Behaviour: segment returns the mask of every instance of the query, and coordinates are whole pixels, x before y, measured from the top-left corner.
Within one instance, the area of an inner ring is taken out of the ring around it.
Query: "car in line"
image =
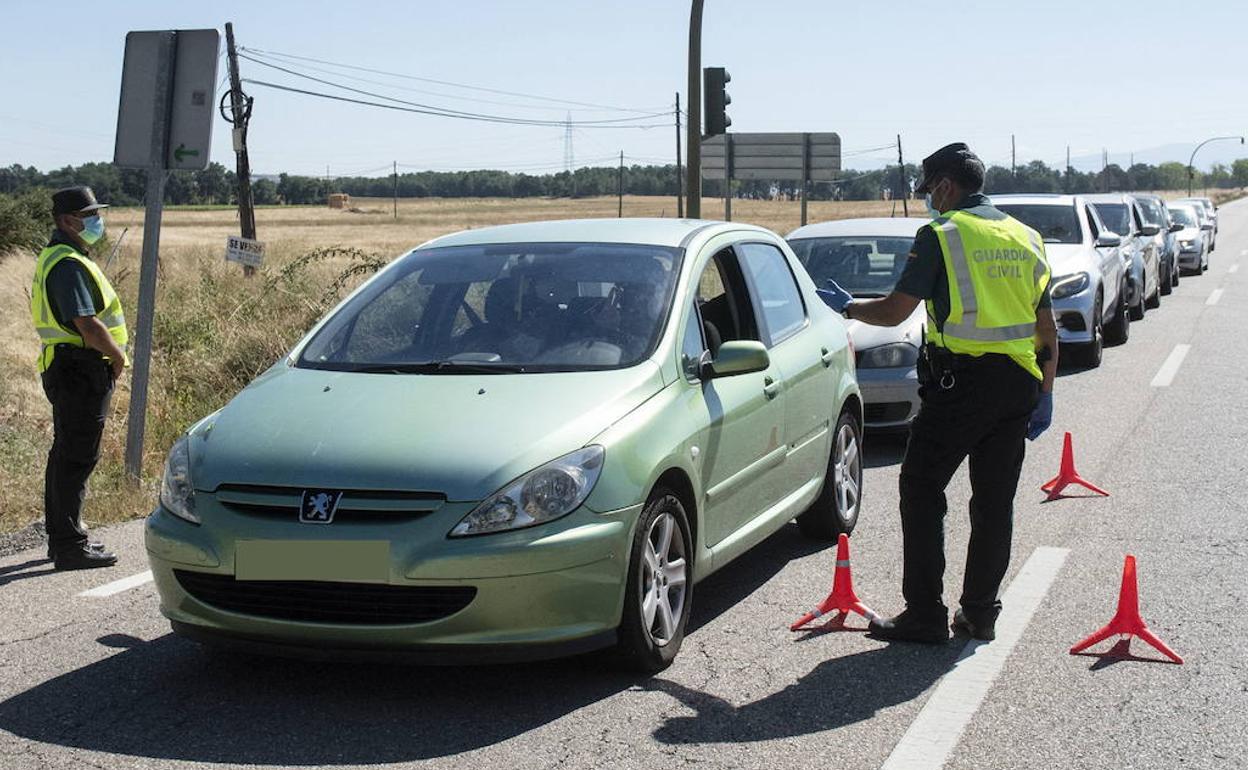
[[[1176,236],[1179,249],[1179,268],[1191,275],[1202,274],[1208,267],[1207,232],[1201,229],[1201,221],[1195,204],[1171,202],[1167,205],[1172,220],[1181,227]]]
[[[815,286],[783,239],[765,229],[744,224],[668,219],[608,219],[529,223],[476,229],[434,239],[399,257],[359,287],[268,370],[179,439],[169,452],[158,504],[146,521],[145,540],[162,612],[180,636],[267,653],[364,656],[402,651],[416,663],[546,658],[611,646],[634,668],[652,673],[670,664],[681,646],[692,603],[691,587],[795,519],[803,533],[826,542],[855,528],[862,497],[862,403],[845,323],[818,298]]]
[[[1104,193],[1086,196],[1100,220],[1109,231],[1119,236],[1122,241],[1122,252],[1129,278],[1129,302],[1131,320],[1143,320],[1147,310],[1160,306],[1160,274],[1158,250],[1152,239],[1160,229],[1156,226],[1144,224],[1138,205],[1131,196],[1123,193]]]
[[[1206,218],[1211,223],[1208,252],[1212,252],[1216,245],[1216,238],[1218,231],[1218,217],[1217,208],[1211,198],[1205,197],[1189,197],[1180,199],[1175,202],[1194,204],[1200,206]]]
[[[803,226],[785,236],[797,257],[817,286],[824,286],[831,278],[857,298],[879,298],[892,291],[908,259],[916,232],[931,219],[899,218],[864,218],[829,221]],[[921,303],[905,321],[894,327],[873,326],[852,320],[848,322],[849,335],[855,347],[858,380],[863,396],[866,428],[876,430],[906,429],[917,413],[919,405],[916,365],[926,323],[926,309]]]
[[[1037,231],[1042,238],[1051,273],[1050,290],[1061,350],[1060,360],[1073,360],[1078,366],[1093,368],[1101,365],[1104,345],[1125,344],[1130,332],[1128,276],[1122,252],[1122,237],[1106,229],[1092,205],[1083,196],[1047,194],[992,195],[992,202],[997,208]]]
[[[1144,225],[1156,225],[1160,229],[1153,237],[1154,244],[1158,250],[1159,262],[1160,291],[1163,296],[1171,294],[1174,286],[1179,284],[1181,278],[1178,263],[1178,247],[1175,235],[1182,228],[1171,220],[1164,200],[1159,196],[1149,193],[1132,193],[1131,197],[1138,203]]]

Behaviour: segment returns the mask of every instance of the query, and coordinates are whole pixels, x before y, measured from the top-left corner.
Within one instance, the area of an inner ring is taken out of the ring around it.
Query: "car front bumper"
[[[197,510],[206,523],[194,526],[159,508],[146,521],[145,541],[162,612],[178,632],[191,638],[300,653],[318,650],[357,658],[359,653],[409,652],[412,662],[468,662],[552,657],[610,644],[621,617],[631,535],[642,506],[601,514],[582,508],[556,521],[525,530],[463,538],[446,538],[446,533],[472,508],[471,504],[448,504],[425,517],[396,523],[338,523],[315,526],[239,513],[197,495]],[[277,610],[246,608],[219,599],[174,573],[208,573],[226,592],[253,588],[257,582],[236,578],[238,543],[311,543],[387,543],[389,555],[384,580],[319,581],[306,573],[317,566],[293,564],[290,579],[265,582],[269,601],[281,604]],[[422,590],[465,586],[475,591],[466,605],[435,619],[418,622],[326,622],[286,617],[309,586],[338,589],[347,598],[357,585],[380,585],[410,589],[398,601],[420,596]]]
[[[1052,300],[1052,309],[1058,328],[1059,344],[1085,344],[1093,341],[1094,318],[1096,310],[1095,300],[1096,296],[1095,285],[1090,285],[1086,289],[1072,296]]]
[[[857,373],[858,381],[864,404],[864,426],[872,429],[899,429],[907,427],[917,413],[920,403],[916,367],[858,368]]]

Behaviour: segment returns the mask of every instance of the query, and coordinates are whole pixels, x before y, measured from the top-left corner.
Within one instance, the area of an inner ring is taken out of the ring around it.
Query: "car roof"
[[[833,220],[806,225],[789,233],[785,240],[830,237],[859,236],[888,237],[913,237],[918,229],[932,221],[926,218],[906,217],[876,217]]]
[[[1087,201],[1093,203],[1127,203],[1130,196],[1126,193],[1117,192],[1115,193],[1106,193],[1092,194],[1084,196]]]
[[[1195,212],[1195,202],[1186,200],[1177,200],[1175,201],[1171,201],[1167,203],[1167,208],[1173,209],[1174,208],[1182,208],[1189,209]]]
[[[476,228],[453,233],[424,243],[420,248],[507,243],[606,243],[639,244],[673,247],[685,246],[695,234],[750,230],[775,236],[770,231],[753,225],[705,220],[667,218],[603,218],[541,221]]]
[[[1080,196],[1061,194],[1016,193],[1018,194],[1008,194],[994,195],[990,198],[994,205],[1001,204],[1054,205],[1074,206]]]

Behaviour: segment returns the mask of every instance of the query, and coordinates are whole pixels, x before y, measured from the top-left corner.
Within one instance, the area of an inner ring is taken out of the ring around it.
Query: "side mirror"
[[[1149,237],[1157,235],[1160,231],[1160,226],[1153,224],[1146,224],[1142,226],[1140,231],[1142,235]]]
[[[703,377],[707,379],[751,373],[765,370],[771,365],[767,349],[761,342],[750,340],[735,340],[722,343],[715,357],[704,364]]]
[[[1181,231],[1184,229],[1184,225],[1180,223],[1176,222],[1169,225],[1168,232],[1172,233]]]
[[[1201,225],[1200,229],[1204,231],[1208,231],[1213,230],[1213,224],[1210,222],[1206,222]]]
[[[1099,248],[1114,247],[1119,247],[1122,243],[1122,239],[1119,235],[1109,232],[1105,232],[1098,236],[1094,245]]]

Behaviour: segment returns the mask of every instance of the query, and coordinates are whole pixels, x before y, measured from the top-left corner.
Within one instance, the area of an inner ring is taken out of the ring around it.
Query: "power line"
[[[615,111],[640,113],[650,116],[666,113],[661,111],[629,108],[570,100],[492,88],[471,85],[393,72],[292,54],[243,47],[239,49],[250,53],[312,62],[320,64],[393,77],[477,91],[518,97],[561,104]]]

